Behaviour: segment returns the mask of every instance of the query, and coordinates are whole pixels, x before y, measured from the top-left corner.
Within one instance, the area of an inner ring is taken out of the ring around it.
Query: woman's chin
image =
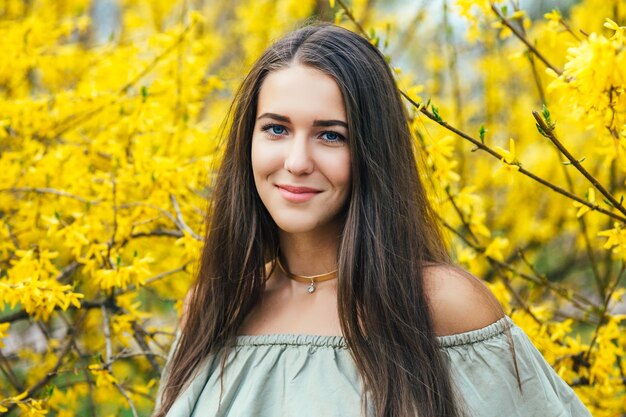
[[[302,221],[296,222],[291,222],[286,221],[282,222],[275,222],[280,230],[285,233],[293,234],[308,233],[314,231],[316,228],[314,224],[310,223],[303,223]]]
[[[343,224],[341,219],[328,220],[324,219],[321,221],[315,221],[315,219],[308,219],[308,221],[303,221],[301,217],[290,221],[283,219],[275,222],[281,232],[291,234],[309,234],[313,233],[315,234],[326,235],[329,233],[333,234],[342,229]]]

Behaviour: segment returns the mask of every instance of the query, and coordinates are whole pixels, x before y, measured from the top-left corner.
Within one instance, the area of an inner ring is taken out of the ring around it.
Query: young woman
[[[474,277],[451,264],[419,176],[406,112],[389,68],[380,52],[362,37],[332,24],[315,23],[296,30],[270,46],[253,66],[236,95],[231,111],[232,123],[209,214],[207,232],[197,279],[187,297],[183,319],[163,376],[155,416],[402,416],[439,417],[474,416],[590,416],[568,385],[560,379],[520,329],[507,318],[489,291]]]

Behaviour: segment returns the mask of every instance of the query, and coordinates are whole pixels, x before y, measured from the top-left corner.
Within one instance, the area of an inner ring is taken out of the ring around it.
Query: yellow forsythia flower
[[[576,217],[579,218],[591,210],[591,208],[579,202],[575,201],[573,203],[574,206],[579,208],[579,209],[576,214]],[[595,199],[595,191],[591,186],[588,190],[587,195],[587,201],[592,204],[595,204],[596,200]]]

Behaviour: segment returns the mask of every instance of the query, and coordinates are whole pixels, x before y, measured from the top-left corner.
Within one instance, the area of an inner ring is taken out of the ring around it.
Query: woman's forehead
[[[305,119],[310,121],[317,120],[338,120],[346,123],[347,119],[343,97],[338,85],[333,78],[319,70],[301,65],[295,65],[280,70],[274,71],[267,75],[261,86],[257,107],[257,118],[265,113],[276,114],[290,118],[290,122],[297,123]]]

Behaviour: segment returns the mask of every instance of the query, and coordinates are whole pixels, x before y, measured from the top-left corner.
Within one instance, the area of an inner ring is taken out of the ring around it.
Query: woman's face
[[[347,141],[348,135],[347,120],[341,92],[332,78],[318,70],[300,65],[295,65],[269,74],[262,83],[259,94],[255,125],[252,139],[251,160],[255,183],[260,198],[279,228],[288,233],[310,232],[330,226],[338,226],[338,215],[349,198],[351,181],[350,154]]]

